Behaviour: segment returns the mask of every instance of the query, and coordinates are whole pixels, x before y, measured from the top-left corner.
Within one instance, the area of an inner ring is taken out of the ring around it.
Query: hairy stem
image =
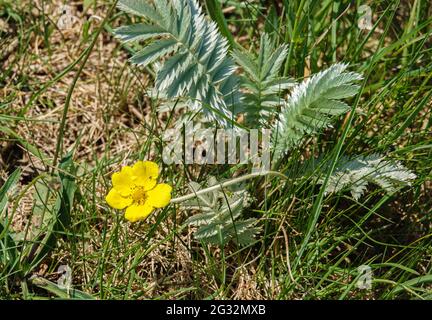
[[[249,179],[261,176],[271,175],[278,176],[284,179],[289,179],[285,175],[279,172],[273,171],[260,171],[235,178],[224,182],[220,184],[216,185],[200,190],[196,192],[172,199],[169,203],[180,203],[206,193],[210,192],[227,187],[228,186],[236,184]]]

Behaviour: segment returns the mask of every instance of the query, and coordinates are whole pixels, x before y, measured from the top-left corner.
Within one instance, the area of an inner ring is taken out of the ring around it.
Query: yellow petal
[[[147,196],[148,198],[147,202],[151,205],[157,208],[161,208],[164,207],[169,204],[169,203],[171,199],[171,194],[172,188],[170,185],[166,184],[158,184],[155,188],[147,192]]]
[[[133,179],[132,169],[130,166],[126,166],[122,168],[120,172],[117,172],[112,175],[112,182],[113,186],[122,196],[126,197],[130,195],[132,191],[132,189],[135,185]]]
[[[159,169],[157,164],[151,161],[139,161],[132,167],[134,177],[134,181],[136,185],[144,187],[145,190],[150,190],[156,185],[159,172]]]
[[[146,219],[150,214],[154,208],[147,203],[143,204],[145,205],[140,205],[134,204],[128,207],[125,212],[125,218],[131,222],[135,222],[137,221]]]
[[[106,201],[112,208],[119,209],[123,209],[128,206],[132,204],[132,199],[130,198],[123,197],[120,193],[113,188],[109,192],[106,197]]]

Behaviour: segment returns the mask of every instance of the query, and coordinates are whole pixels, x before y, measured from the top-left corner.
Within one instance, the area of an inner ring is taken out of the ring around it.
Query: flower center
[[[146,191],[145,191],[143,187],[137,187],[133,189],[132,194],[132,199],[136,202],[140,204],[143,204],[145,201],[147,197]]]

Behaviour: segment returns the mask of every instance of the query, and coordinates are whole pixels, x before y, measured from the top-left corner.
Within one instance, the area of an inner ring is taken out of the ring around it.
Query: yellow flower
[[[132,166],[126,166],[122,168],[120,172],[117,172],[112,175],[112,183],[113,187],[109,192],[106,198],[107,203],[112,207],[116,209],[122,209],[126,208],[125,217],[129,221],[134,222],[146,219],[155,208],[161,208],[167,206],[171,199],[171,193],[172,189],[170,185],[166,184],[157,184],[157,180],[159,173],[159,169],[156,163],[149,161],[139,161]]]

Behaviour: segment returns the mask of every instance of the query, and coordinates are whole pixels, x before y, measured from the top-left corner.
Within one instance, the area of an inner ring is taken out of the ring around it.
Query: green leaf
[[[298,145],[306,135],[317,133],[322,129],[330,126],[334,116],[347,112],[350,107],[337,99],[350,97],[356,94],[360,87],[351,83],[362,78],[360,74],[345,71],[348,65],[344,64],[335,64],[326,70],[318,73],[295,87],[290,96],[282,108],[280,115],[273,128],[272,141],[272,147],[275,152],[274,156],[276,159],[285,154],[292,148]]]
[[[186,98],[188,108],[195,111],[203,111],[203,116],[208,120],[213,120],[225,127],[232,127],[234,114],[239,109],[235,107],[239,102],[241,93],[236,83],[235,64],[228,55],[228,41],[218,32],[216,24],[205,17],[197,0],[187,0],[169,1],[161,0],[154,2],[155,6],[144,0],[140,1],[122,0],[119,4],[119,8],[128,12],[148,18],[150,23],[118,28],[118,36],[126,41],[139,40],[152,38],[154,42],[132,57],[131,62],[141,65],[147,65],[168,56],[162,66],[156,70],[156,77],[155,88],[163,95],[171,99]],[[160,35],[168,35],[170,40],[160,39]]]
[[[20,169],[16,169],[8,178],[5,183],[4,183],[0,189],[0,217],[7,204],[9,198],[8,196],[8,192],[10,192],[18,182],[21,175],[21,171]]]
[[[153,21],[153,22],[162,21],[163,17],[155,10],[153,6],[149,4],[142,0],[120,0],[117,5],[119,9],[132,14],[147,18]]]
[[[215,0],[206,0],[205,3],[207,7],[207,11],[208,13],[211,17],[217,24],[222,35],[226,37],[227,38],[229,42],[231,47],[235,47],[237,45],[235,40],[228,28],[228,26],[222,10],[219,1]]]
[[[142,50],[137,53],[130,59],[132,63],[139,65],[144,67],[154,62],[162,57],[167,54],[175,50],[177,46],[177,42],[174,40],[169,39],[165,40],[161,40],[146,47]]]
[[[120,39],[126,43],[132,41],[139,41],[144,40],[158,36],[163,36],[168,34],[160,27],[155,25],[141,24],[134,24],[136,25],[125,26],[115,29],[114,32]]]
[[[32,284],[54,294],[58,297],[62,299],[86,300],[94,300],[96,298],[89,294],[79,290],[71,288],[70,290],[63,288],[57,284],[41,277],[35,276],[31,278]]]
[[[278,110],[278,107],[285,102],[282,98],[284,91],[294,85],[294,80],[280,76],[282,64],[286,57],[287,53],[287,45],[276,46],[275,42],[268,34],[264,34],[261,38],[259,51],[257,56],[240,49],[235,50],[232,54],[235,60],[244,70],[245,74],[242,78],[242,85],[246,92],[242,101],[242,110],[245,114],[247,124],[254,127],[258,125],[260,126],[269,127],[270,122]]]
[[[14,131],[8,127],[0,126],[0,132],[3,132],[8,135],[12,138],[17,140],[26,150],[44,162],[48,162],[49,164],[49,157],[41,151],[35,146],[31,144]]]
[[[416,289],[418,285],[420,285],[426,283],[431,283],[432,281],[432,275],[425,275],[423,276],[417,277],[409,280],[403,283],[398,283],[396,287],[391,291],[391,294],[394,295],[399,293],[404,290],[408,290],[406,289],[409,288]]]
[[[360,87],[356,85],[340,85],[340,86],[332,88],[331,88],[325,92],[322,96],[323,98],[332,99],[332,100],[348,98],[354,96],[358,92]]]
[[[71,220],[70,215],[77,187],[75,181],[76,168],[73,162],[72,155],[70,152],[60,161],[59,168],[58,178],[60,182],[60,191],[56,193],[55,203],[53,204],[49,202],[50,197],[45,198],[47,202],[43,203],[44,209],[42,215],[47,215],[46,222],[44,226],[43,232],[44,233],[37,237],[41,240],[36,241],[35,245],[31,250],[35,255],[29,255],[28,259],[31,260],[31,264],[33,267],[37,265],[45,255],[55,247],[56,243],[57,235],[68,228]],[[47,193],[51,194],[52,190],[48,188]]]
[[[381,187],[388,193],[393,193],[402,187],[409,186],[417,176],[399,163],[395,161],[387,160],[382,155],[374,154],[369,156],[362,156],[351,159],[344,157],[340,159],[338,164],[326,187],[325,194],[340,192],[346,190],[350,190],[353,198],[357,200],[363,195],[366,190],[368,184],[372,183]],[[319,183],[323,182],[322,178]]]
[[[0,235],[1,233],[0,242],[0,274],[10,273],[13,270],[20,272],[20,268],[18,256],[17,244],[16,243],[8,232],[8,228],[7,221],[4,225],[0,219]]]
[[[12,269],[19,269],[19,265],[17,257],[18,256],[17,247],[15,242],[9,233],[9,221],[2,218],[4,210],[7,206],[9,199],[9,194],[18,182],[21,175],[21,169],[16,169],[8,178],[0,189],[0,268],[0,272],[11,272]]]
[[[238,49],[233,51],[232,55],[235,60],[244,70],[251,78],[252,80],[257,82],[260,81],[259,75],[259,71],[258,67],[254,61],[253,56],[247,52],[243,52]]]
[[[249,205],[249,195],[244,189],[244,185],[238,185],[224,191],[218,190],[205,194],[200,195],[196,198],[183,203],[183,208],[191,210],[198,210],[202,212],[189,217],[183,224],[198,227],[194,235],[195,239],[214,244],[220,245],[224,245],[230,241],[234,241],[240,245],[246,245],[254,241],[254,235],[261,230],[255,226],[257,220],[252,218],[244,220],[240,218],[242,212],[245,207]],[[220,183],[214,177],[210,176],[207,182],[207,186],[212,186]],[[201,186],[195,182],[191,182],[189,188],[193,191],[201,190]]]

